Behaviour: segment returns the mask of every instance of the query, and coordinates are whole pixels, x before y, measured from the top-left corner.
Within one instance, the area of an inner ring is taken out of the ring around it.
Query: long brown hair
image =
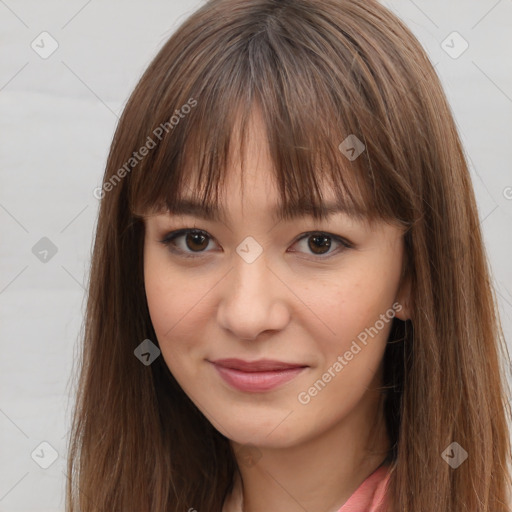
[[[69,450],[66,504],[68,512],[119,511],[179,511],[220,512],[225,495],[230,491],[237,464],[228,439],[216,431],[180,388],[161,357],[146,366],[133,353],[144,339],[159,346],[148,314],[143,275],[144,213],[170,206],[186,187],[206,204],[214,204],[223,179],[235,128],[242,135],[253,108],[262,109],[276,179],[284,205],[310,203],[313,213],[319,212],[319,178],[328,176],[341,202],[367,218],[394,221],[406,227],[404,274],[410,277],[413,299],[410,321],[395,319],[384,358],[384,378],[387,391],[385,414],[391,445],[391,474],[389,496],[393,511],[508,512],[511,452],[507,420],[511,417],[502,362],[508,357],[499,319],[472,186],[464,152],[440,82],[424,50],[402,21],[375,0],[215,0],[206,2],[178,28],[151,63],[129,99],[114,136],[105,171],[92,260],[77,393]],[[468,453],[467,459],[455,470],[440,455],[454,441]],[[357,137],[366,148],[357,159],[350,159],[340,144],[348,137]]]

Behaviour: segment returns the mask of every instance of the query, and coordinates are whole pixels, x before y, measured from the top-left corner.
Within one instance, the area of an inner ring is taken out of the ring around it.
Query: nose
[[[220,304],[217,313],[217,319],[221,327],[231,332],[234,337],[245,340],[255,340],[263,333],[269,331],[278,331],[284,329],[290,320],[290,312],[287,297],[290,293],[275,271],[270,268],[263,254],[250,264],[241,258],[236,258],[233,267],[222,284]]]

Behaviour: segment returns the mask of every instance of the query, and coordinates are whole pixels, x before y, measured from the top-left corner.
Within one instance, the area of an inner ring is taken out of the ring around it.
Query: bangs
[[[383,105],[378,86],[356,43],[340,36],[339,47],[332,48],[304,20],[267,13],[254,20],[226,20],[220,30],[217,22],[215,35],[203,27],[201,32],[192,32],[187,36],[195,44],[182,44],[180,57],[174,56],[172,47],[168,52],[167,83],[151,82],[144,93],[153,97],[154,111],[147,126],[162,126],[174,116],[178,121],[129,177],[128,197],[132,216],[141,218],[149,214],[170,210],[184,197],[201,203],[206,211],[216,210],[233,154],[244,155],[250,119],[257,109],[264,123],[269,152],[285,218],[300,209],[318,219],[326,214],[322,191],[326,188],[335,195],[337,203],[348,215],[371,222],[375,219],[404,219],[406,215],[396,210],[400,202],[393,198],[399,189],[389,156],[382,149],[386,144],[382,134],[385,130],[376,114]],[[290,30],[302,35],[290,38]],[[188,34],[176,34],[181,39]],[[188,104],[194,104],[193,108],[184,108]]]

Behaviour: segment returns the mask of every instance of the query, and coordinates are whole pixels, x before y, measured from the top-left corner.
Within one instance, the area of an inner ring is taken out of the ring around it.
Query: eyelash
[[[189,253],[178,248],[176,246],[173,242],[178,238],[184,235],[191,234],[197,234],[205,236],[211,240],[216,240],[205,231],[193,228],[185,228],[168,233],[165,238],[159,241],[165,246],[168,247],[170,251],[186,258],[200,258],[207,250]],[[313,259],[327,259],[338,253],[343,252],[347,249],[353,248],[353,244],[349,242],[345,239],[337,235],[330,233],[319,231],[311,231],[300,235],[293,243],[293,245],[304,239],[316,235],[325,236],[332,239],[341,244],[342,248],[334,251],[325,255],[316,255],[312,254]]]

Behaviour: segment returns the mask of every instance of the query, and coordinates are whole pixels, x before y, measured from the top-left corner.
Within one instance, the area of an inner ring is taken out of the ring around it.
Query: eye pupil
[[[315,241],[313,245],[312,244],[308,244],[312,251],[316,254],[323,254],[329,250],[331,245],[331,243],[330,238],[324,235],[315,235],[310,237],[310,240],[314,240]],[[327,250],[325,251],[320,250],[320,253],[317,249],[320,247],[320,249],[324,248]],[[319,243],[319,246],[314,244]]]
[[[191,239],[193,244],[200,244],[205,242],[206,240],[206,245],[203,246],[205,247],[199,247],[199,250],[203,250],[208,246],[207,237],[204,235],[200,233],[196,233],[192,232],[193,233],[188,233],[186,236],[186,243],[188,248],[192,250],[194,249],[198,249],[197,247],[193,247],[188,243]]]

